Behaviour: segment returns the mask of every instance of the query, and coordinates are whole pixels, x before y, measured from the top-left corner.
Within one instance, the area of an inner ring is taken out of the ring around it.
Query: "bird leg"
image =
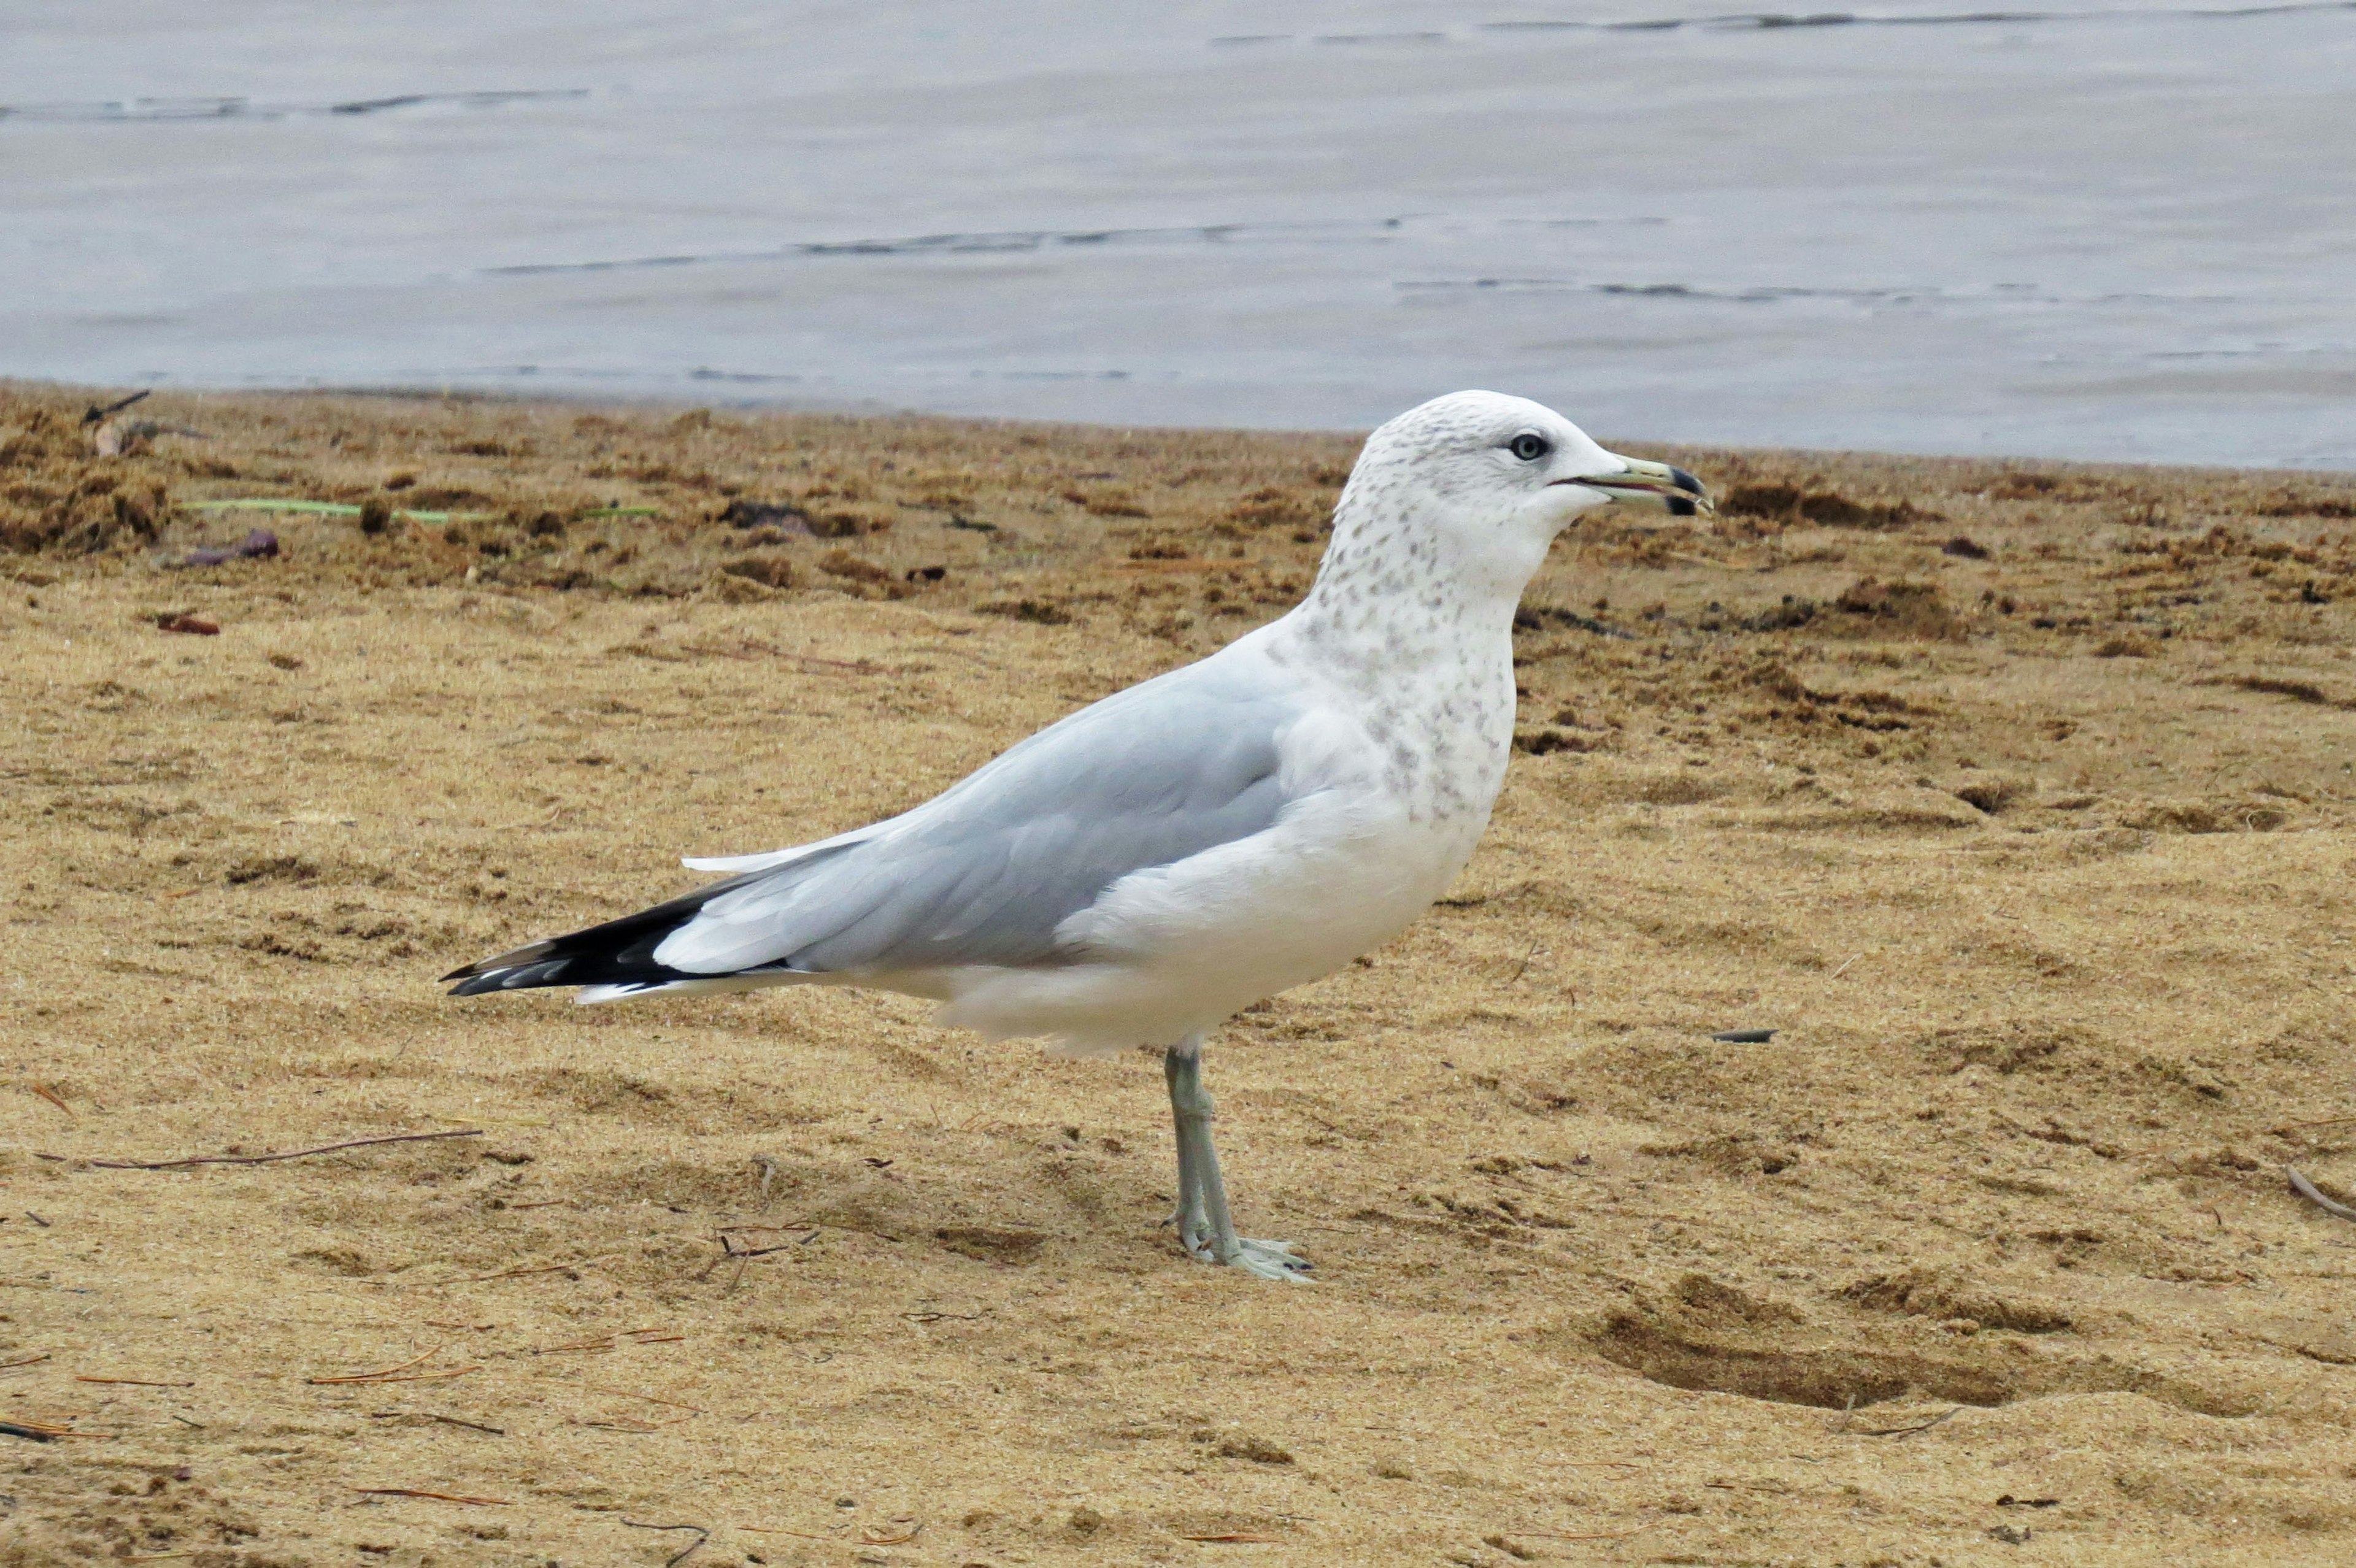
[[[1177,1207],[1170,1221],[1177,1226],[1182,1248],[1197,1261],[1227,1264],[1268,1279],[1297,1279],[1312,1265],[1293,1253],[1290,1243],[1241,1238],[1236,1234],[1222,1174],[1212,1136],[1214,1103],[1202,1083],[1200,1052],[1203,1040],[1199,1034],[1165,1052],[1164,1068],[1173,1116],[1179,1167]]]

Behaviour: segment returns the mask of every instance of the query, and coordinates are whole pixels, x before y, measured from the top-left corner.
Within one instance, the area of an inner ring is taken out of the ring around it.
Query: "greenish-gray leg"
[[[1177,1208],[1173,1216],[1183,1248],[1198,1260],[1237,1267],[1264,1278],[1299,1279],[1310,1264],[1291,1253],[1290,1244],[1241,1238],[1237,1234],[1212,1133],[1215,1105],[1202,1081],[1201,1054],[1203,1037],[1199,1034],[1165,1051],[1164,1070],[1173,1112],[1179,1167]]]

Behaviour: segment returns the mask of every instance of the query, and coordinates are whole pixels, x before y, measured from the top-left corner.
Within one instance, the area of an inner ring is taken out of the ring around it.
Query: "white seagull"
[[[684,863],[728,878],[646,911],[457,969],[455,996],[555,986],[581,986],[580,1002],[813,984],[879,987],[940,1001],[937,1019],[996,1040],[1043,1036],[1059,1055],[1104,1055],[1138,1046],[1162,1048],[1177,1138],[1179,1240],[1189,1255],[1275,1280],[1308,1267],[1288,1244],[1237,1236],[1213,1142],[1199,1055],[1208,1031],[1251,1003],[1331,973],[1400,933],[1451,886],[1483,833],[1506,771],[1516,709],[1511,640],[1516,602],[1558,534],[1591,509],[1629,502],[1688,516],[1710,508],[1703,485],[1683,470],[1609,453],[1553,410],[1520,398],[1465,390],[1410,409],[1371,434],[1343,493],[1317,581],[1298,607],[1209,656],[1098,701],[1023,741],[924,805],[811,845]]]

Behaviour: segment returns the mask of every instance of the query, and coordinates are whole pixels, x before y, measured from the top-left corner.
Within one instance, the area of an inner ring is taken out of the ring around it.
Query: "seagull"
[[[997,1040],[1042,1037],[1055,1054],[1099,1057],[1139,1047],[1160,1051],[1176,1132],[1178,1242],[1188,1256],[1269,1279],[1297,1279],[1311,1264],[1288,1243],[1238,1236],[1211,1133],[1214,1104],[1202,1081],[1203,1042],[1222,1021],[1257,1001],[1330,974],[1399,933],[1442,895],[1472,857],[1505,780],[1516,712],[1511,631],[1518,600],[1557,536],[1599,507],[1636,506],[1688,517],[1712,509],[1704,485],[1682,469],[1609,453],[1561,415],[1534,400],[1469,390],[1423,402],[1372,432],[1343,492],[1316,581],[1296,608],[1204,658],[1097,701],[1019,743],[935,798],[902,815],[811,844],[683,864],[726,878],[647,910],[483,960],[445,976],[458,996],[577,986],[581,1003],[816,984],[883,988],[939,1002],[937,1019]]]

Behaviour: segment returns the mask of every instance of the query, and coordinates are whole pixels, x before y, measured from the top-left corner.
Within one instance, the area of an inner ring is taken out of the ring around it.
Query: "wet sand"
[[[2356,482],[2337,477],[1656,447],[1728,497],[1717,525],[1566,538],[1530,594],[1519,636],[1523,745],[1481,855],[1443,905],[1368,961],[1237,1019],[1209,1058],[1239,1218],[1317,1260],[1316,1285],[1279,1289],[1186,1263],[1166,1239],[1171,1142],[1151,1061],[1069,1063],[930,1027],[913,1000],[817,992],[575,1009],[552,995],[454,1003],[433,982],[455,964],[694,885],[674,859],[815,837],[915,803],[1046,720],[1279,614],[1310,581],[1352,439],[351,398],[155,397],[123,415],[182,429],[94,455],[70,391],[0,389],[0,788],[10,963],[0,1024],[0,1386],[13,1565],[170,1556],[208,1568],[324,1563],[2325,1563],[2356,1556],[2356,1341],[2346,1328],[2356,1231],[2288,1191],[2285,1163],[2351,1195],[2349,872],[2356,862]],[[122,1168],[436,1133],[279,1163]],[[278,497],[364,512],[206,512],[200,501]],[[264,528],[277,554],[173,567]]]

